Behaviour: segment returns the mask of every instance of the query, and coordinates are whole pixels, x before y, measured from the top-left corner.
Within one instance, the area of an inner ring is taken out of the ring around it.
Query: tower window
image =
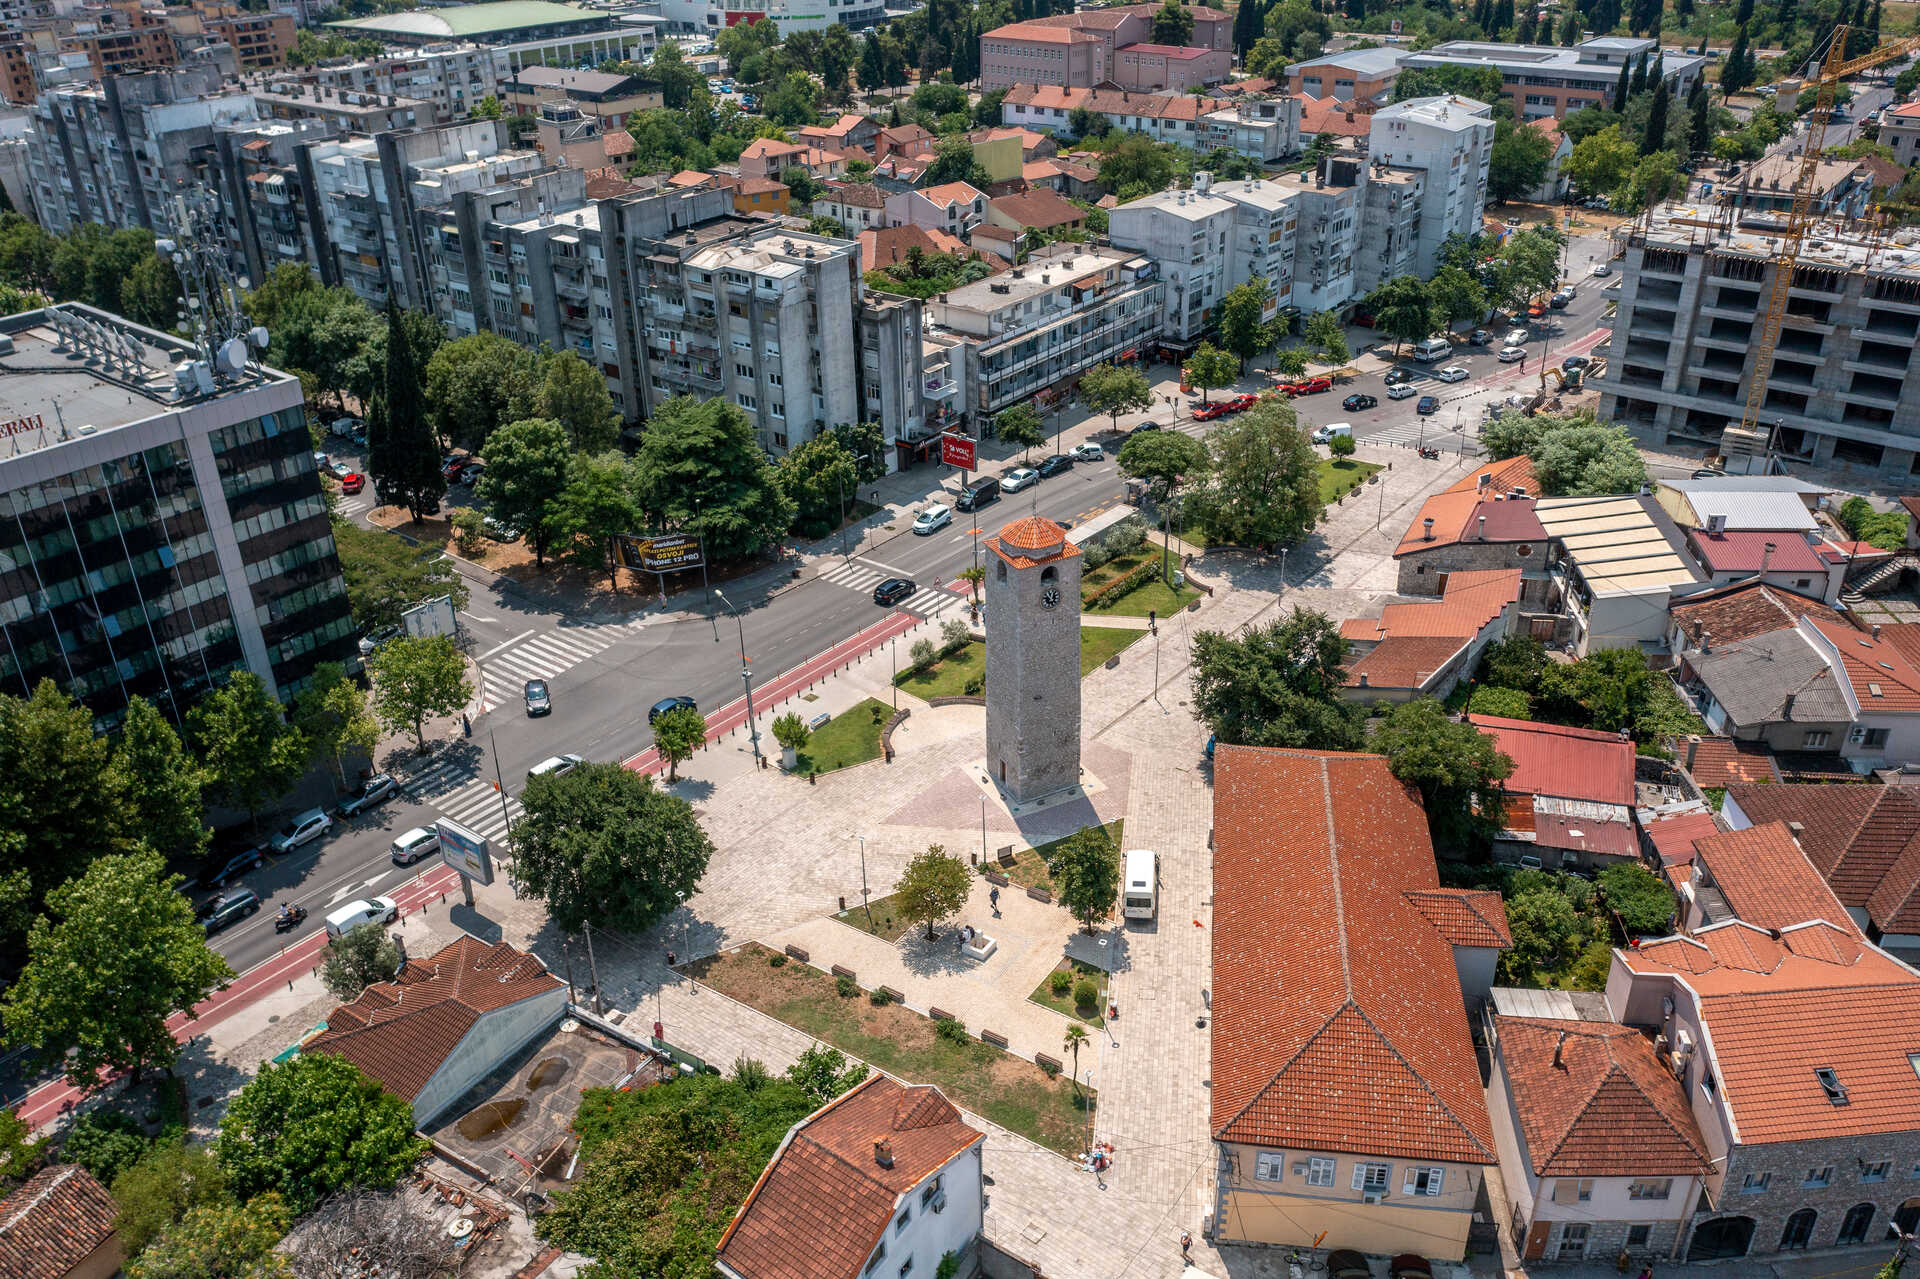
[[[1002,562],[997,567],[997,580],[1004,582],[1008,578],[1006,563]]]
[[[1055,580],[1058,576],[1056,567],[1050,566],[1043,570],[1041,577],[1042,582],[1050,582]]]

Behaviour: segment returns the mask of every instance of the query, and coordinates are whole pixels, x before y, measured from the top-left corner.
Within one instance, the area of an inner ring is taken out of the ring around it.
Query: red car
[[[340,484],[342,493],[350,495],[356,494],[362,491],[366,479],[361,473],[353,472],[341,478]]]
[[[1250,393],[1240,395],[1227,402],[1226,406],[1227,412],[1238,412],[1253,408],[1259,403],[1259,396]]]
[[[1332,387],[1331,379],[1326,377],[1314,377],[1283,385],[1280,389],[1290,396],[1296,396],[1327,391]]]
[[[1211,421],[1224,416],[1231,411],[1228,406],[1229,401],[1221,401],[1204,405],[1194,410],[1193,417],[1195,421]]]

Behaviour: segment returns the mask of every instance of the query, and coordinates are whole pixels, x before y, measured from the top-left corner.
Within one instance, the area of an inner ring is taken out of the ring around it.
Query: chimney
[[[1797,840],[1799,836],[1803,834],[1805,829],[1804,824],[1798,821],[1789,821],[1787,825],[1790,832]]]
[[[891,1169],[893,1165],[893,1152],[890,1139],[883,1137],[874,1140],[874,1156],[876,1164],[883,1168]]]
[[[1359,686],[1363,688],[1369,687],[1369,675],[1365,672],[1360,672],[1358,678]]]
[[[1563,1058],[1563,1049],[1569,1035],[1568,1031],[1562,1030],[1559,1035],[1554,1052],[1553,1061],[1553,1067],[1557,1069],[1565,1069]]]
[[[1683,767],[1691,771],[1696,756],[1697,748],[1701,740],[1698,734],[1690,734],[1687,738],[1687,744]]]
[[[1423,541],[1434,541],[1433,528],[1435,522],[1433,518],[1425,518],[1423,521]]]
[[[1881,637],[1881,624],[1875,622],[1870,629],[1871,639],[1877,642]]]
[[[1486,516],[1481,514],[1478,518],[1477,535],[1478,540],[1485,541],[1485,532]]]
[[[1711,631],[1703,628],[1699,637],[1699,644],[1700,650],[1704,653],[1711,653]]]
[[[1759,572],[1763,575],[1768,571],[1772,554],[1776,548],[1776,543],[1769,541],[1763,545],[1763,556]]]

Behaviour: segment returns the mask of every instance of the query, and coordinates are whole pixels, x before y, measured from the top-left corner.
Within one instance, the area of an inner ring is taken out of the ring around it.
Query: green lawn
[[[1120,578],[1151,558],[1158,558],[1164,550],[1158,545],[1140,548],[1110,560],[1096,569],[1086,571],[1082,578],[1083,599]]]
[[[836,920],[888,942],[895,941],[915,925],[901,913],[896,895],[890,894],[883,897],[872,899],[866,908],[856,905],[831,917]]]
[[[1330,504],[1349,491],[1364,483],[1368,476],[1382,469],[1379,464],[1357,461],[1351,458],[1323,459],[1318,463],[1319,471],[1320,497],[1323,503]]]
[[[1147,633],[1136,629],[1091,627],[1081,627],[1081,664],[1083,677],[1109,660],[1143,637]]]
[[[1193,587],[1183,586],[1177,590],[1167,586],[1164,576],[1155,576],[1113,602],[1089,608],[1092,612],[1126,616],[1144,617],[1151,611],[1165,617],[1177,612],[1200,594]],[[1149,561],[1160,561],[1167,553],[1162,545],[1150,545],[1113,560],[1083,577],[1083,600],[1091,597],[1095,592]]]
[[[807,743],[797,754],[798,772],[829,772],[881,757],[880,735],[886,719],[893,713],[888,704],[869,698],[836,716],[812,734]]]
[[[1095,1105],[1098,1094],[1063,1077],[1049,1077],[1036,1065],[972,1037],[957,1043],[938,1037],[932,1020],[895,1004],[875,1005],[864,994],[842,998],[828,975],[796,961],[770,966],[774,952],[755,943],[686,965],[686,972],[717,990],[907,1082],[937,1085],[954,1102],[1063,1155],[1074,1156],[1085,1151],[1087,1111]]]
[[[964,695],[967,682],[984,673],[984,644],[975,640],[965,648],[925,669],[901,673],[894,681],[898,686],[922,698]]]
[[[1051,973],[1047,979],[1043,979],[1028,999],[1068,1017],[1098,1028],[1105,1027],[1098,992],[1092,1005],[1075,1005],[1071,991],[1063,996],[1056,996],[1051,989]],[[1056,965],[1056,971],[1070,972],[1076,980],[1084,975],[1093,978],[1097,986],[1104,987],[1104,973],[1094,966],[1069,958]]]
[[[1003,865],[996,860],[980,869],[993,869],[1007,876],[1013,883],[1022,887],[1035,887],[1052,890],[1052,882],[1046,859],[1049,853],[1072,836],[1067,836],[1032,848],[1016,850],[1013,866]],[[1121,849],[1124,819],[1107,824],[1104,828],[1115,849]]]

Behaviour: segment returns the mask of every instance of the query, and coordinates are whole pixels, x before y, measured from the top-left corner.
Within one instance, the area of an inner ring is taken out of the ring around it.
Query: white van
[[[328,914],[325,921],[325,933],[330,938],[340,936],[362,924],[372,922],[383,924],[393,922],[398,916],[397,904],[389,897],[377,897],[352,902],[342,906]]]
[[[1339,422],[1325,424],[1318,428],[1311,437],[1313,443],[1317,445],[1327,445],[1336,437],[1341,436],[1351,437],[1353,433],[1351,423]]]
[[[1122,916],[1129,919],[1153,919],[1157,910],[1158,857],[1153,850],[1133,849],[1125,854],[1122,900]]]
[[[1452,344],[1443,338],[1433,337],[1418,343],[1412,350],[1412,358],[1421,362],[1431,363],[1451,355]]]

